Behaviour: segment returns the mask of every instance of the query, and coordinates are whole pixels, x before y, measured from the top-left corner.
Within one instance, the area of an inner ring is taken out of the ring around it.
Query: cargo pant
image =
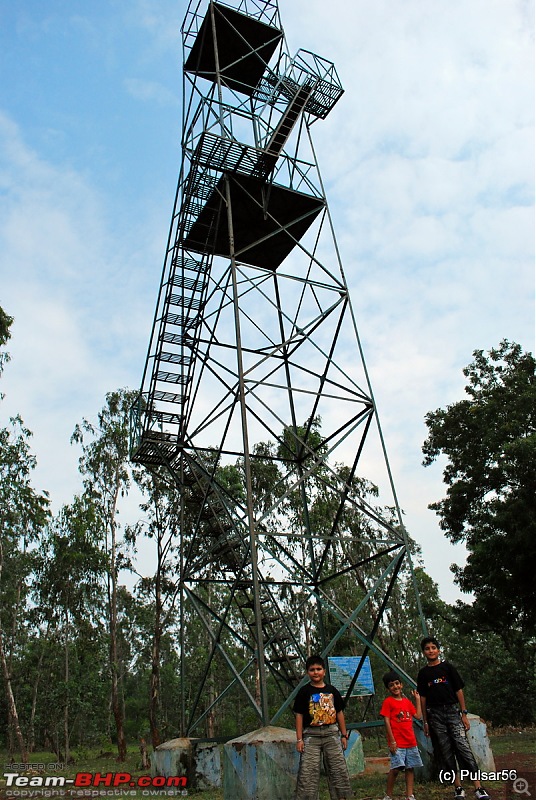
[[[468,743],[465,729],[462,723],[457,705],[445,705],[443,706],[432,706],[427,709],[427,715],[432,741],[436,743],[445,769],[456,772],[460,769],[467,769],[474,773],[479,771]]]
[[[295,800],[318,800],[321,760],[323,756],[331,800],[340,800],[352,797],[348,771],[339,735],[338,726],[334,724],[307,728],[303,731],[304,750],[301,755],[295,795]]]

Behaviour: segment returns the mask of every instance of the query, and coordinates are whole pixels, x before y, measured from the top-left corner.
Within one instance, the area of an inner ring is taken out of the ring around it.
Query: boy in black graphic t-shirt
[[[306,669],[310,682],[298,691],[293,706],[296,727],[297,749],[301,756],[295,796],[295,800],[307,800],[318,797],[321,758],[323,757],[329,784],[331,797],[343,800],[352,796],[346,763],[343,752],[346,748],[348,738],[343,710],[344,703],[337,689],[324,681],[326,672],[323,659],[319,656],[312,656],[306,660]]]
[[[466,732],[470,727],[463,692],[464,682],[455,667],[446,661],[441,661],[439,655],[439,642],[433,637],[425,637],[421,643],[421,648],[427,660],[427,665],[420,670],[417,679],[417,687],[421,700],[424,731],[427,736],[431,733],[443,759],[445,768],[452,773],[455,790],[455,798],[465,798],[465,792],[461,785],[458,770],[458,766],[476,773],[478,768],[467,741]],[[479,800],[489,800],[489,794],[481,786],[480,782],[475,780],[475,797]]]

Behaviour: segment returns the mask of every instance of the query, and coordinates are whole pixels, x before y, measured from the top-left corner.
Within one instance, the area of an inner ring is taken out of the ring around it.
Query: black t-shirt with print
[[[303,714],[303,722],[304,728],[312,726],[317,726],[325,724],[336,724],[336,713],[344,709],[344,702],[338,690],[330,684],[326,684],[322,687],[316,687],[311,684],[307,684],[298,691],[293,706],[293,712]]]
[[[455,667],[445,660],[434,666],[425,666],[419,671],[417,679],[417,689],[420,695],[426,698],[426,703],[427,707],[432,707],[438,705],[457,704],[457,699],[456,692],[464,687],[464,682]]]

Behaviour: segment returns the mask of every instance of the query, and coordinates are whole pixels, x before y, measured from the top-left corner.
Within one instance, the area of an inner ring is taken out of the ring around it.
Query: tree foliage
[[[474,604],[459,604],[458,618],[465,631],[490,631],[499,634],[512,653],[531,652],[534,660],[536,629],[536,584],[534,580],[534,562],[536,534],[536,360],[530,352],[523,352],[520,345],[503,340],[497,349],[474,351],[474,361],[463,371],[469,382],[465,388],[467,397],[447,407],[428,413],[425,418],[429,433],[423,447],[424,465],[430,465],[441,453],[448,459],[443,474],[447,488],[447,497],[429,506],[439,514],[441,527],[452,542],[465,542],[468,552],[467,565],[452,567],[461,590],[474,593]],[[527,638],[533,645],[526,650]]]
[[[152,746],[157,747],[161,742],[161,729],[165,716],[161,695],[162,648],[166,634],[174,620],[175,609],[178,593],[176,578],[179,568],[178,564],[177,545],[179,540],[178,533],[180,526],[180,494],[175,484],[160,472],[156,471],[152,473],[144,472],[137,476],[136,480],[145,497],[139,508],[147,515],[144,520],[129,528],[128,532],[134,543],[138,534],[142,534],[153,541],[156,554],[156,563],[154,575],[141,577],[137,587],[138,597],[146,600],[150,609],[152,624],[149,636],[151,643],[150,661],[151,669],[149,692],[149,721]]]
[[[0,663],[5,691],[8,735],[14,732],[22,758],[26,753],[26,744],[20,724],[13,678],[13,670],[21,637],[21,633],[28,610],[28,601],[34,565],[34,553],[32,549],[49,514],[47,493],[37,493],[30,482],[37,461],[30,448],[31,431],[26,427],[19,415],[10,419],[8,426],[0,428]],[[0,346],[4,346],[10,337],[10,327],[13,321],[0,306]],[[9,358],[7,352],[0,352],[0,376]]]
[[[4,346],[11,336],[10,328],[13,322],[13,318],[11,317],[0,307],[0,347]],[[5,351],[0,353],[0,376],[1,376],[4,366],[9,360],[9,354]]]
[[[131,470],[129,460],[129,412],[136,393],[124,389],[108,393],[105,404],[99,413],[97,426],[85,419],[75,429],[71,440],[82,446],[82,455],[79,460],[80,471],[84,476],[84,494],[86,502],[93,505],[96,522],[107,558],[107,619],[109,642],[109,662],[111,685],[111,703],[116,729],[119,762],[126,759],[126,742],[124,726],[124,716],[120,682],[121,671],[120,654],[118,647],[118,582],[120,570],[129,566],[124,541],[120,540],[118,514],[119,499],[127,494],[131,481]]]
[[[47,493],[35,491],[31,481],[36,461],[30,449],[30,432],[18,416],[0,428],[0,663],[5,691],[0,694],[0,736],[11,753],[41,748],[54,749],[59,759],[81,756],[85,748],[117,741],[120,758],[128,739],[151,736],[153,743],[176,736],[184,727],[183,688],[205,735],[231,736],[258,723],[253,711],[242,697],[229,692],[218,705],[212,703],[232,678],[224,659],[214,659],[203,693],[196,697],[209,649],[220,643],[241,671],[252,659],[244,643],[254,612],[248,607],[229,605],[225,587],[209,580],[195,594],[198,612],[208,606],[222,609],[223,627],[206,620],[178,594],[179,542],[192,549],[181,556],[202,559],[203,535],[188,537],[199,516],[199,492],[181,509],[180,492],[168,477],[134,473],[128,459],[128,412],[133,394],[120,390],[110,393],[94,424],[83,419],[72,437],[81,447],[82,492],[51,519]],[[469,381],[464,400],[426,415],[430,434],[424,446],[425,464],[445,456],[446,498],[432,505],[448,538],[466,543],[469,555],[465,568],[454,568],[459,587],[474,594],[475,602],[448,606],[420,563],[418,547],[409,539],[426,621],[466,679],[468,707],[498,725],[535,722],[535,601],[533,582],[536,480],[535,407],[535,359],[516,345],[503,341],[496,350],[475,352],[473,362],[463,371]],[[390,553],[370,559],[385,533],[361,510],[361,501],[396,528],[396,519],[389,509],[375,509],[376,488],[341,464],[309,473],[322,438],[319,418],[298,427],[286,426],[276,441],[256,443],[252,449],[251,472],[256,512],[275,552],[281,541],[296,561],[306,556],[301,492],[307,495],[308,525],[325,538],[331,535],[336,517],[338,545],[327,557],[335,579],[325,591],[325,601],[353,608],[366,599],[358,622],[365,631],[378,611],[375,594],[367,598],[367,588],[389,566]],[[412,675],[420,659],[418,613],[409,570],[403,566],[392,589],[377,636],[378,643]],[[307,588],[291,587],[281,597],[281,614],[294,617],[304,651],[316,650],[321,641]],[[224,501],[243,504],[245,472],[243,460],[224,464],[206,460],[206,470],[215,470]],[[122,583],[131,550],[142,535],[153,545],[155,560],[137,563],[143,574],[131,593]],[[128,494],[133,475],[142,493],[140,522],[124,528],[122,498]],[[9,357],[2,349],[10,337],[11,318],[0,307],[0,374]],[[348,631],[338,642],[338,653],[360,654],[363,644]],[[350,484],[358,501],[339,515],[340,484]],[[323,634],[329,640],[338,632],[339,622],[326,613]],[[269,683],[275,705],[287,696],[288,687]],[[260,565],[276,581],[277,573],[268,559]],[[371,658],[376,680],[385,667]],[[248,675],[250,692],[255,692],[255,674]]]

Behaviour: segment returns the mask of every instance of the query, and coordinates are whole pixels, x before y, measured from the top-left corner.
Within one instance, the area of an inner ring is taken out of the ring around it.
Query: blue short
[[[401,769],[419,767],[423,766],[419,751],[417,747],[413,747],[409,748],[398,748],[395,754],[391,754],[390,763],[390,769]]]

